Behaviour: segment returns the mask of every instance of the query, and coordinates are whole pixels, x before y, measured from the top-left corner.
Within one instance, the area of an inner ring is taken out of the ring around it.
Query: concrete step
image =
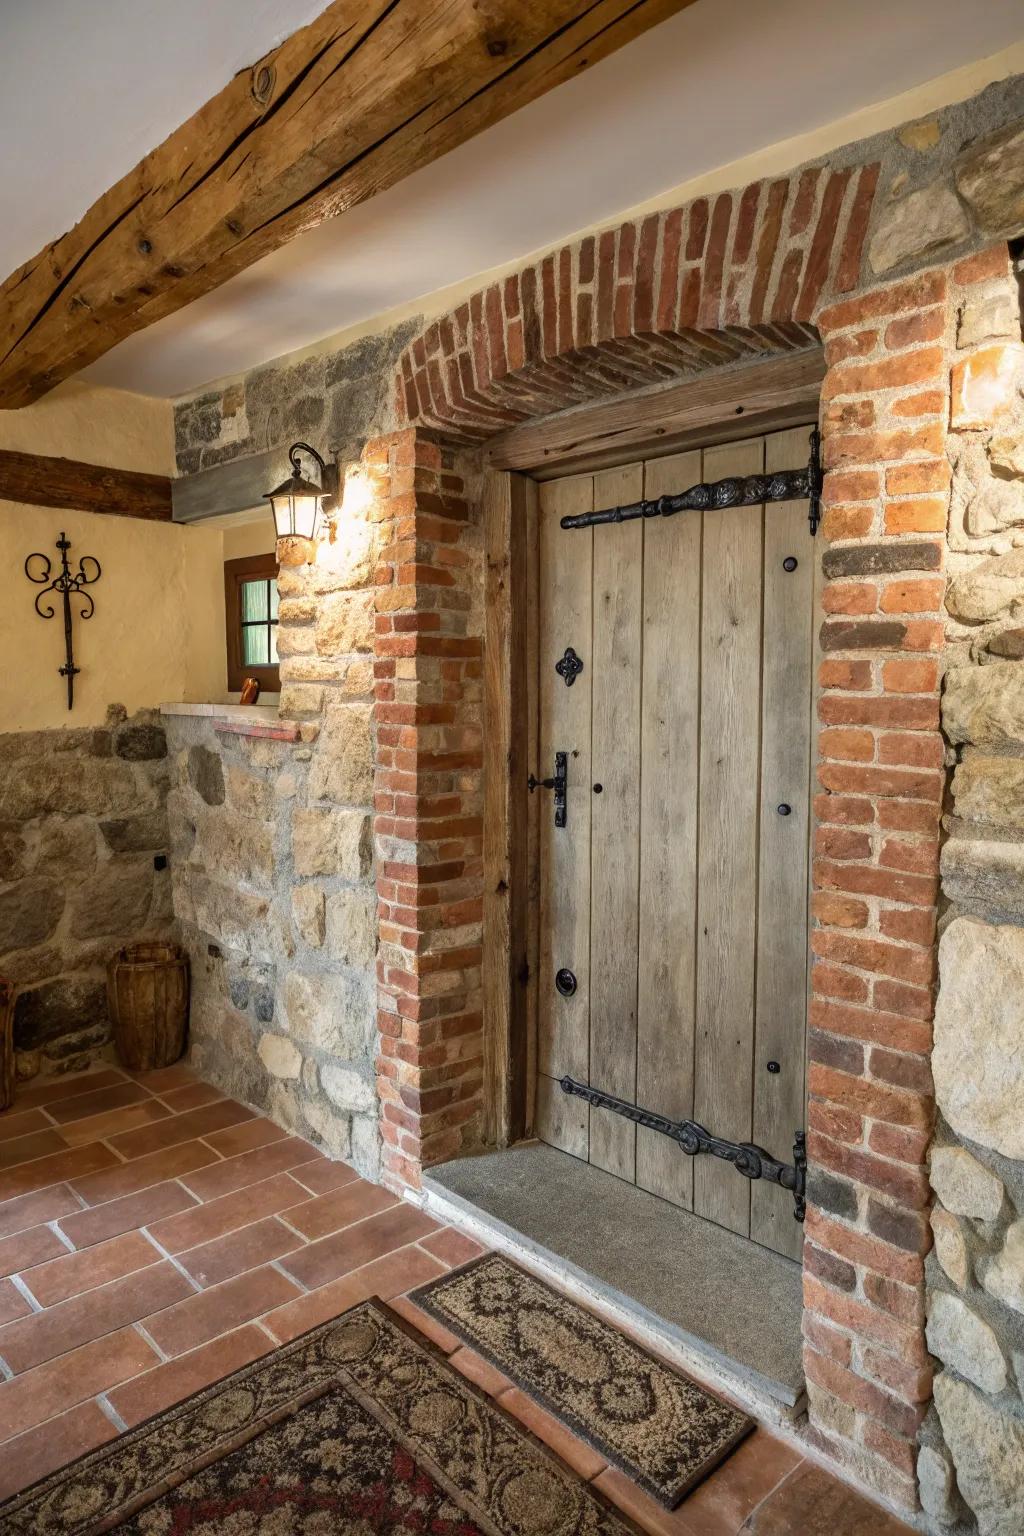
[[[801,1361],[801,1266],[549,1146],[532,1143],[439,1165],[423,1176],[423,1203],[429,1211],[452,1221],[619,1320],[681,1366],[734,1396],[760,1418],[779,1423],[795,1418],[804,1408],[804,1382]]]

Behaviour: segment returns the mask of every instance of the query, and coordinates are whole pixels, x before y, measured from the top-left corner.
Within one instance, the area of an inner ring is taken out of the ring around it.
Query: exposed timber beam
[[[0,289],[0,409],[28,405],[127,337],[188,305],[298,235],[392,185],[616,50],[693,0],[431,0],[333,0],[318,18],[233,80],[90,208],[78,225],[10,276]]]
[[[721,367],[524,422],[491,439],[484,447],[484,462],[493,469],[528,471],[538,480],[570,472],[586,472],[633,457],[640,458],[676,452],[699,443],[720,442],[815,420],[825,367],[823,351],[818,346],[757,360]]]
[[[172,514],[170,478],[158,475],[110,468],[73,460],[0,449],[0,499],[25,504],[170,522]]]

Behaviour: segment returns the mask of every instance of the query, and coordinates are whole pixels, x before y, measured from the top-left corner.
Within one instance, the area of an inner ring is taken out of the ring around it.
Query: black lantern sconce
[[[278,539],[293,536],[311,540],[315,538],[319,529],[324,502],[336,494],[337,484],[337,466],[326,464],[319,453],[310,445],[304,442],[295,442],[288,451],[293,474],[279,486],[264,495],[271,505]],[[319,484],[303,476],[299,456],[303,452],[314,460],[319,470]]]

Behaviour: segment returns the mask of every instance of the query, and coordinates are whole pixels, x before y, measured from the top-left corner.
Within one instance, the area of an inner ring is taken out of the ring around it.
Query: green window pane
[[[277,624],[270,626],[269,636],[270,656],[271,663],[277,664],[279,660],[277,646]]]
[[[270,660],[268,629],[260,624],[243,628],[243,656],[245,665],[268,665]]]
[[[270,618],[277,621],[279,614],[279,595],[276,581],[269,582],[270,600]]]
[[[269,583],[264,579],[257,581],[247,581],[242,584],[242,622],[265,621],[269,618]]]

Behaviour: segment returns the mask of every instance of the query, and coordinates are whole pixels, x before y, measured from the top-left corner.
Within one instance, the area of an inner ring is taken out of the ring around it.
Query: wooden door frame
[[[764,435],[817,417],[824,364],[820,348],[799,354],[800,364],[783,358],[713,373],[670,386],[643,392],[643,409],[638,411],[634,395],[557,414],[570,427],[546,432],[542,422],[523,423],[485,452],[481,498],[485,565],[483,716],[484,784],[482,991],[483,995],[483,1135],[489,1145],[503,1147],[532,1134],[537,1022],[539,854],[539,806],[525,790],[528,773],[545,771],[536,761],[539,685],[537,642],[539,479],[590,472],[606,465],[612,437],[616,462],[671,453],[699,435],[707,444],[742,435]],[[812,747],[812,773],[818,756]]]

